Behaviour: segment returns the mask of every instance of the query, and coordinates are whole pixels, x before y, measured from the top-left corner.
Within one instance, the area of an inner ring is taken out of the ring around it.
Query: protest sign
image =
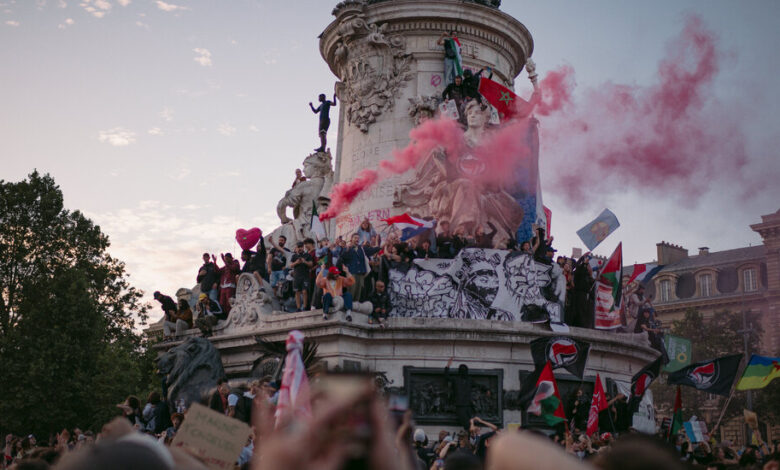
[[[246,445],[250,430],[248,425],[238,420],[226,416],[199,404],[193,404],[187,412],[185,420],[176,434],[172,444],[175,447],[183,447],[199,458],[211,469],[218,470],[233,469],[242,449]]]

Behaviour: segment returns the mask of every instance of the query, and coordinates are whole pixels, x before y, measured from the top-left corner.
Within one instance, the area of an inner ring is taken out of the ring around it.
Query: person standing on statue
[[[453,391],[458,425],[467,430],[469,429],[471,414],[471,389],[472,387],[471,380],[468,374],[468,366],[462,363],[458,368],[458,374],[453,377],[450,373],[450,368],[455,357],[451,357],[444,369],[445,379],[451,386]]]
[[[460,55],[460,43],[457,38],[455,31],[442,33],[436,43],[444,47],[444,83],[448,85],[454,82],[455,77],[462,74]]]
[[[330,125],[330,119],[329,115],[330,107],[337,105],[337,100],[334,92],[333,100],[332,102],[327,100],[325,94],[320,94],[318,98],[321,104],[316,109],[311,102],[309,104],[311,109],[315,114],[319,113],[319,135],[321,144],[319,148],[315,148],[315,151],[320,152],[324,152],[326,148],[327,138],[327,132]]]

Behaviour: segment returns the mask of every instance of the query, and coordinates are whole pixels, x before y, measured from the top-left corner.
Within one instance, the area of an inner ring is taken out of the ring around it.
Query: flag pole
[[[731,393],[728,398],[721,412],[717,422],[716,423],[710,434],[714,434],[718,428],[721,421],[734,394],[735,390],[736,389],[732,389]]]

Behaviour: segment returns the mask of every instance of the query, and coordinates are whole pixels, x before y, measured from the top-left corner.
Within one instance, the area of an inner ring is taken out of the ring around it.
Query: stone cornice
[[[511,67],[507,78],[511,80],[521,72],[526,60],[533,52],[533,40],[531,34],[524,25],[509,15],[496,9],[473,3],[466,3],[455,0],[426,0],[423,10],[418,0],[398,0],[391,2],[386,2],[363,6],[366,21],[370,23],[387,24],[387,34],[415,33],[415,35],[430,36],[435,40],[442,31],[455,30],[462,39],[492,43],[496,49],[503,51],[507,54]],[[334,66],[334,54],[339,36],[338,29],[340,20],[336,19],[321,33],[320,52],[334,74],[338,75]]]

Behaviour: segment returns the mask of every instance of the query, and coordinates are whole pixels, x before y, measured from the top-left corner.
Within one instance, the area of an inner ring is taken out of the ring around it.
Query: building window
[[[743,283],[745,292],[751,292],[757,290],[757,283],[756,270],[753,268],[743,270]]]
[[[670,280],[662,280],[659,285],[660,289],[660,302],[666,302],[670,301],[671,285]]]
[[[712,295],[712,274],[704,274],[699,277],[700,291],[700,297],[708,297]]]

